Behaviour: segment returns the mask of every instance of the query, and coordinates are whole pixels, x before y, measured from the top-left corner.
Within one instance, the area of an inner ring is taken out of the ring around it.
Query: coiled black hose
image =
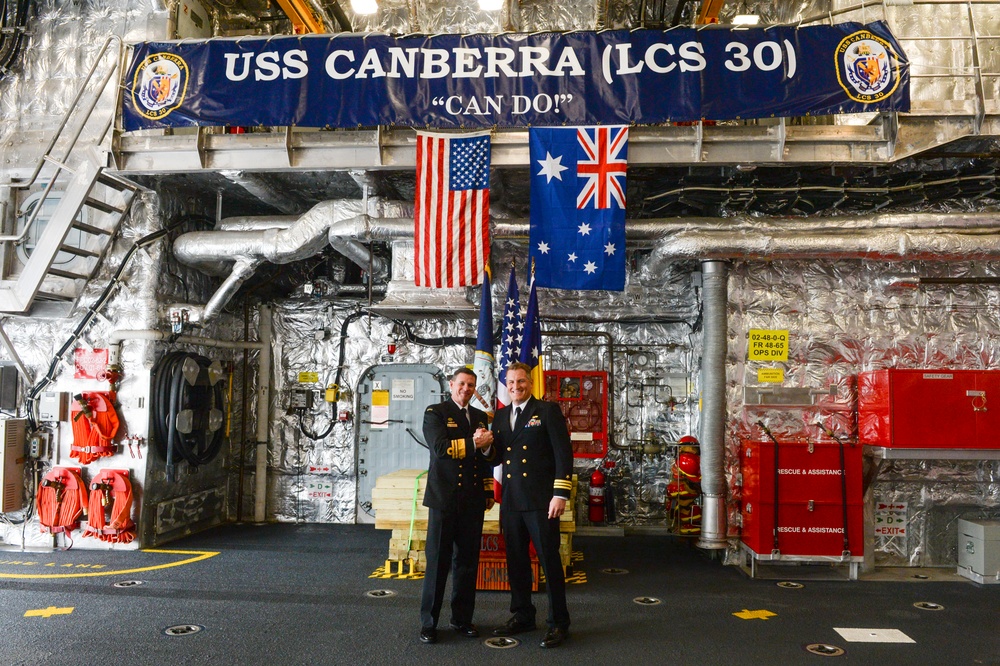
[[[223,441],[223,428],[218,428],[211,437],[207,437],[209,412],[212,407],[223,409],[223,391],[222,382],[216,382],[214,387],[202,379],[212,361],[206,357],[185,352],[171,352],[164,355],[157,363],[153,370],[151,403],[155,449],[166,463],[167,479],[173,481],[177,455],[194,468],[212,461],[220,452]],[[195,413],[194,426],[190,433],[182,433],[176,429],[177,414],[188,409]],[[197,365],[200,379],[193,385],[188,383],[183,372],[184,363],[189,360]]]

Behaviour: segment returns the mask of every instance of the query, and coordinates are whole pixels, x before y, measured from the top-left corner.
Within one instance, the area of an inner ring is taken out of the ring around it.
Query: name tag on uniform
[[[446,424],[447,427],[453,428],[457,428],[458,426],[457,422],[452,418],[448,417]]]

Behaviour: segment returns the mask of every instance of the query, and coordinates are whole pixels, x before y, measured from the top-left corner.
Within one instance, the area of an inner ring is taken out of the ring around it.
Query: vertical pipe
[[[269,306],[261,306],[259,310],[259,340],[262,345],[259,358],[259,371],[257,395],[256,460],[254,515],[255,522],[261,523],[266,521],[267,466],[269,418],[269,401],[271,377],[272,312]]]
[[[725,549],[728,545],[727,537],[726,488],[724,469],[724,458],[726,419],[726,368],[728,321],[728,265],[722,261],[702,261],[704,333],[702,367],[702,403],[700,448],[703,501],[702,527],[698,547],[708,549]]]
[[[248,396],[247,392],[248,384],[248,367],[249,349],[244,347],[242,354],[241,379],[241,398],[240,441],[238,472],[237,507],[236,520],[241,523],[243,519],[244,484],[246,472],[247,440]],[[249,337],[249,304],[244,298],[244,327],[243,340],[247,341]]]

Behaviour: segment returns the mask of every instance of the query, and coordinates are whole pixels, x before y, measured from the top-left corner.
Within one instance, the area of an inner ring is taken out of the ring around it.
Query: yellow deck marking
[[[745,620],[753,620],[755,619],[766,620],[777,615],[770,611],[761,609],[752,611],[745,609],[741,612],[732,613],[733,615]]]
[[[181,550],[151,549],[142,549],[138,552],[151,553],[193,555],[193,557],[175,562],[130,569],[109,571],[56,574],[18,574],[0,573],[0,578],[15,579],[52,579],[122,575],[156,570],[191,564],[216,556],[221,552]]]
[[[29,610],[24,613],[24,617],[38,617],[49,618],[55,615],[67,615],[72,613],[75,607],[67,607],[59,608],[52,606],[45,609]]]

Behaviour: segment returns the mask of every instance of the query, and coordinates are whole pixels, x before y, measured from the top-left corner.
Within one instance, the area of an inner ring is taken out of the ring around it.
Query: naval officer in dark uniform
[[[427,562],[422,592],[420,641],[433,644],[437,639],[437,625],[443,601],[449,569],[453,571],[450,626],[461,635],[474,638],[480,634],[472,622],[484,513],[493,507],[493,435],[488,429],[488,418],[484,412],[469,406],[477,381],[475,373],[465,367],[457,369],[449,381],[451,399],[426,409],[423,424],[423,434],[430,452],[430,462],[423,505],[429,508],[429,516],[426,549]]]
[[[494,630],[494,635],[507,636],[535,629],[535,607],[531,600],[531,575],[529,541],[533,543],[545,575],[549,605],[548,630],[540,644],[544,648],[557,647],[567,638],[570,619],[566,603],[564,574],[559,552],[560,542],[559,517],[566,511],[572,485],[572,447],[565,419],[557,404],[532,398],[531,368],[524,363],[511,363],[507,370],[506,385],[512,400],[511,404],[497,411],[493,423],[497,464],[502,464],[501,526],[505,536],[508,574],[511,590],[511,617],[506,624]]]

